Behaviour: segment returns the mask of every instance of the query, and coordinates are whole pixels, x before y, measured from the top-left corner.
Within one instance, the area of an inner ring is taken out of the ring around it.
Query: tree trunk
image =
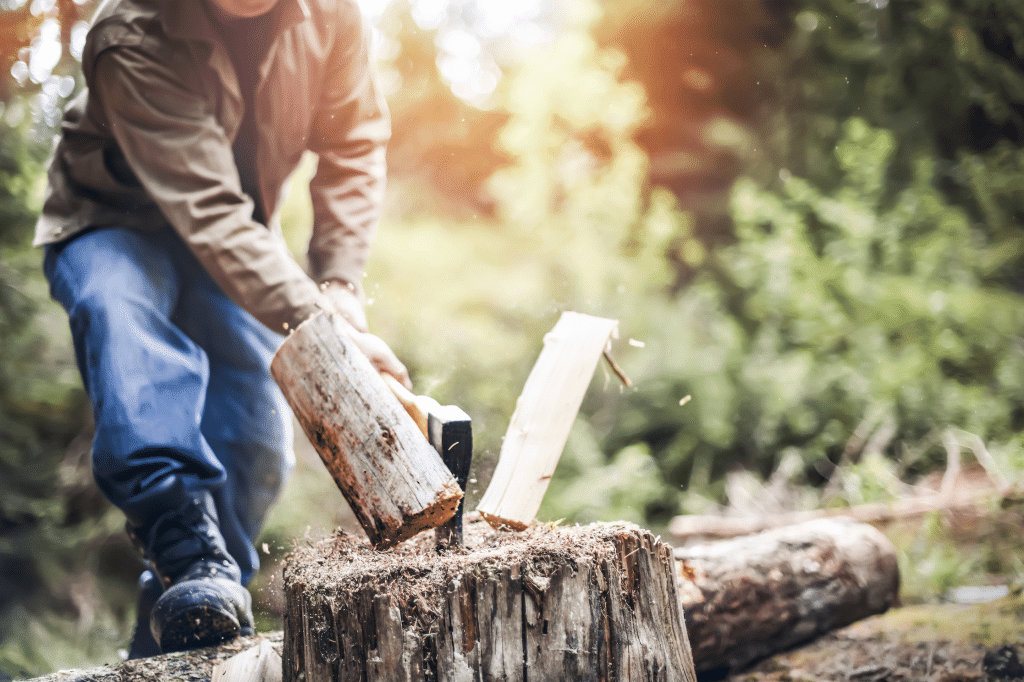
[[[373,544],[378,547],[389,547],[424,530],[438,526],[454,516],[463,493],[449,470],[361,351],[352,343],[339,317],[319,314],[304,322],[287,337],[273,359],[271,371],[297,418]]]
[[[466,525],[466,550],[436,554],[426,538],[416,538],[388,552],[375,552],[345,533],[294,552],[285,564],[285,682],[318,682],[356,680],[435,681],[654,681],[693,682],[695,676],[677,591],[672,551],[645,531],[631,525],[554,528],[539,527],[520,534],[500,533],[477,521]]]
[[[723,672],[738,669],[752,662],[868,616],[886,611],[897,603],[899,580],[895,548],[881,532],[869,525],[842,519],[821,519],[748,537],[676,549],[681,604],[687,613],[687,624],[696,670]]]

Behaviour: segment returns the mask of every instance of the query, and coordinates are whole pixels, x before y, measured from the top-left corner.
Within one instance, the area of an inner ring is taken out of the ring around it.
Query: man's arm
[[[320,310],[340,313],[350,319],[349,307],[324,292],[305,273],[288,252],[282,240],[252,218],[252,199],[242,191],[230,143],[211,112],[212,105],[191,91],[176,72],[133,47],[118,47],[102,53],[96,61],[91,88],[111,131],[134,174],[213,279],[231,299],[271,329],[283,334]],[[409,385],[407,370],[382,341],[364,332],[352,336],[376,368]]]
[[[385,103],[376,86],[370,55],[370,30],[362,20],[355,1],[339,3],[338,18],[339,32],[329,61],[331,65],[313,124],[309,148],[320,156],[317,171],[310,185],[314,216],[314,223],[308,256],[313,279],[332,283],[327,290],[336,300],[345,301],[354,298],[356,306],[362,297],[361,279],[381,210],[385,183],[385,148],[390,135],[390,121]]]

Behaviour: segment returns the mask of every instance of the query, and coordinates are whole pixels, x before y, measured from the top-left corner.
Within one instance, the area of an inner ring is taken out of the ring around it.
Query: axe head
[[[440,455],[444,463],[452,473],[461,488],[465,493],[467,480],[472,459],[472,427],[471,418],[459,407],[453,405],[432,407],[428,413],[428,439]],[[464,496],[454,516],[447,522],[436,529],[436,540],[438,548],[464,546],[463,535],[463,524]]]

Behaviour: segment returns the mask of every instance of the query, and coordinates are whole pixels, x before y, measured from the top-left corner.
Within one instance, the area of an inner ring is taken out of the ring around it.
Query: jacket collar
[[[203,41],[212,44],[220,41],[216,28],[212,22],[207,5],[208,0],[164,0],[162,18],[166,34],[172,38]],[[280,33],[294,25],[310,18],[311,15],[307,0],[279,0],[280,20],[278,31]]]

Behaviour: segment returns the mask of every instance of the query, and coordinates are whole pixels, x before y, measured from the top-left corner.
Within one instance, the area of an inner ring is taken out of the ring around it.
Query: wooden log
[[[266,642],[276,654],[281,650],[282,632],[278,631],[249,637],[241,637],[209,648],[167,654],[104,665],[96,668],[63,670],[35,678],[30,678],[30,682],[199,682],[205,680],[212,681],[217,667],[246,651],[255,648],[261,649]],[[23,679],[16,675],[14,679]],[[278,654],[277,663],[281,662]],[[4,678],[1,670],[0,678]]]
[[[376,552],[344,532],[312,546],[297,549],[287,558],[284,573],[286,604],[284,646],[284,682],[371,680],[458,682],[480,681],[695,681],[677,588],[671,550],[647,532],[628,524],[564,528],[534,527],[524,534],[495,531],[477,518],[465,524],[465,551],[437,554],[423,535],[387,552]]]
[[[463,493],[454,477],[361,351],[353,344],[340,317],[321,313],[305,321],[287,337],[273,359],[271,370],[303,429],[345,497],[371,542],[378,547],[390,547],[421,531],[441,525],[454,515]]]
[[[616,326],[618,321],[566,311],[544,339],[544,347],[525,384],[502,444],[498,463],[477,509],[494,528],[524,529],[533,521],[558,462],[594,371]]]
[[[865,617],[885,611],[898,603],[899,576],[895,549],[885,536],[872,526],[843,519],[822,519],[742,538],[676,549],[681,603],[687,614],[687,627],[697,672],[726,673]]]

